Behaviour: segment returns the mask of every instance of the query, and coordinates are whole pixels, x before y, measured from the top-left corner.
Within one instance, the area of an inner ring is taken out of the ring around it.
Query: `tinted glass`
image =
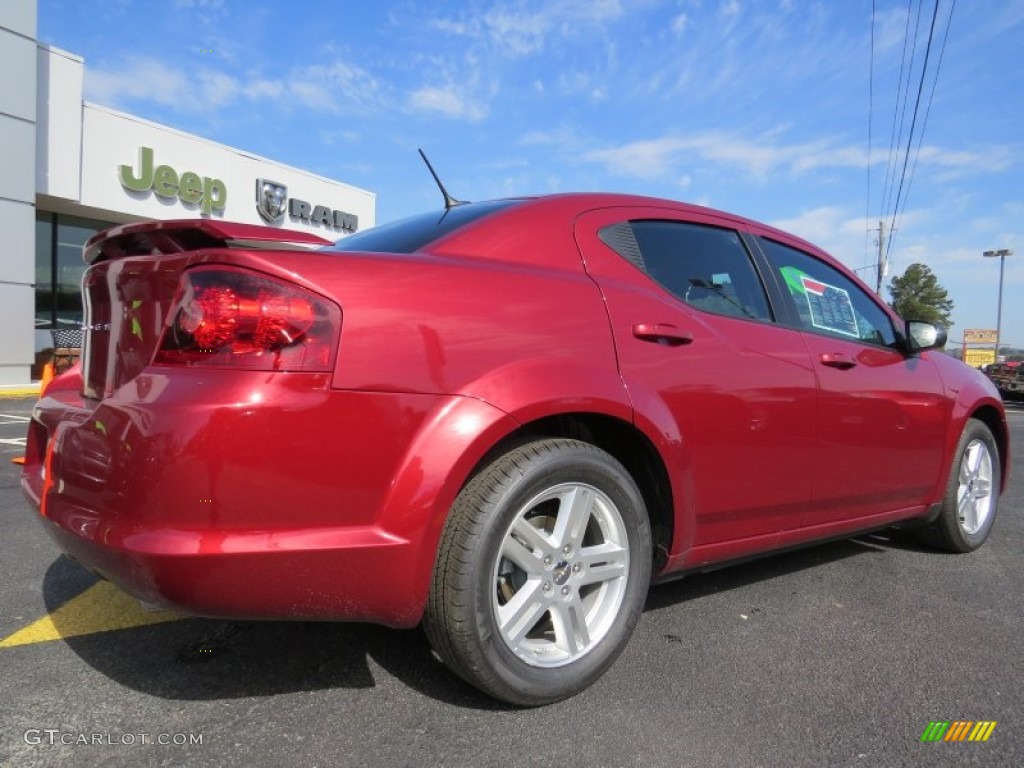
[[[36,277],[35,304],[36,326],[44,328],[76,327],[81,325],[83,318],[81,290],[81,279],[86,266],[82,258],[82,249],[85,242],[96,233],[111,226],[112,223],[60,214],[38,212],[36,218]]]
[[[36,216],[35,322],[36,327],[49,327],[53,324],[54,312],[53,264],[53,215],[47,212],[38,212]]]
[[[737,232],[731,230],[691,223],[667,221],[632,221],[630,226],[639,251],[643,269],[655,280],[685,303],[706,312],[748,319],[771,320],[772,316],[762,283]],[[619,237],[608,238],[602,232],[602,239],[611,244],[610,240],[622,239],[619,231]],[[636,263],[635,256],[623,255]]]
[[[70,216],[61,215],[57,216],[56,268],[54,284],[56,294],[56,327],[80,326],[83,320],[83,309],[81,289],[81,281],[86,265],[82,258],[83,247],[87,240],[100,231],[109,227],[110,223]]]
[[[411,253],[444,236],[487,215],[507,208],[519,202],[517,199],[463,204],[445,211],[423,214],[377,226],[341,239],[331,246],[327,246],[324,250],[377,252],[382,253]]]
[[[769,259],[781,274],[787,294],[791,298],[801,327],[805,330],[868,343],[889,346],[895,343],[895,333],[889,316],[864,290],[840,272],[811,255],[780,243],[762,238],[760,242]]]

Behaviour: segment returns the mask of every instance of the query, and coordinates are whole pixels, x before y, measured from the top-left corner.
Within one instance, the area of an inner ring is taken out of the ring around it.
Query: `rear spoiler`
[[[249,224],[198,219],[151,221],[118,226],[98,233],[88,240],[83,249],[83,258],[87,264],[134,255],[167,254],[207,248],[225,248],[236,247],[285,250],[304,249],[327,245],[333,242],[311,233],[299,232]]]

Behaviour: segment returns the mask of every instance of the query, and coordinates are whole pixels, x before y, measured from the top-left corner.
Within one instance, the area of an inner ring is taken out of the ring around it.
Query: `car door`
[[[638,420],[649,419],[658,429],[675,434],[679,457],[672,483],[677,490],[677,551],[689,550],[685,566],[770,548],[778,531],[798,526],[811,497],[811,471],[814,455],[816,379],[799,332],[775,324],[772,306],[755,263],[742,235],[731,220],[658,208],[614,208],[591,212],[577,220],[576,234],[588,271],[602,289],[613,330],[621,374],[633,401]]]
[[[777,274],[790,310],[790,323],[800,328],[817,374],[819,390],[817,466],[814,473],[813,504],[803,519],[803,526],[830,524],[896,510],[923,507],[943,470],[943,453],[952,404],[945,396],[941,376],[927,353],[913,355],[905,353],[890,315],[878,299],[838,269],[805,250],[765,237],[757,238],[759,244]]]

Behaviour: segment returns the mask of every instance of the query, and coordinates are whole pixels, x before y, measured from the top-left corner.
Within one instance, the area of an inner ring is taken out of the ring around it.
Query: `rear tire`
[[[492,696],[513,704],[531,706],[547,704],[575,695],[599,679],[625,647],[639,619],[649,585],[652,554],[649,521],[640,492],[624,467],[606,452],[588,443],[565,439],[543,439],[521,445],[496,458],[466,485],[453,505],[439,548],[424,624],[429,641],[443,661],[462,678]]]
[[[930,525],[916,531],[919,539],[932,546],[949,551],[963,553],[973,551],[982,546],[988,537],[997,513],[999,491],[1001,486],[1001,470],[998,448],[990,429],[983,422],[971,418],[966,425],[954,456],[947,487],[938,518]]]

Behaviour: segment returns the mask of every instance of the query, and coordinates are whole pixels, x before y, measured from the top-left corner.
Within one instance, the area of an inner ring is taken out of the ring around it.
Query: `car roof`
[[[684,216],[690,214],[700,217],[712,216],[740,229],[808,251],[834,264],[842,264],[821,248],[793,234],[752,219],[717,209],[669,199],[632,194],[597,192],[569,192],[534,196],[518,196],[512,199],[518,203],[499,210],[439,238],[423,249],[427,252],[450,255],[467,255],[485,252],[493,254],[506,253],[514,260],[521,260],[521,256],[512,257],[514,251],[528,246],[526,240],[536,237],[538,228],[548,237],[565,240],[564,245],[571,246],[572,226],[565,226],[584,213],[607,208],[630,208],[665,209]],[[509,224],[525,233],[522,238],[509,237],[508,231],[490,236],[500,229],[508,229]],[[502,227],[493,226],[500,222]]]

